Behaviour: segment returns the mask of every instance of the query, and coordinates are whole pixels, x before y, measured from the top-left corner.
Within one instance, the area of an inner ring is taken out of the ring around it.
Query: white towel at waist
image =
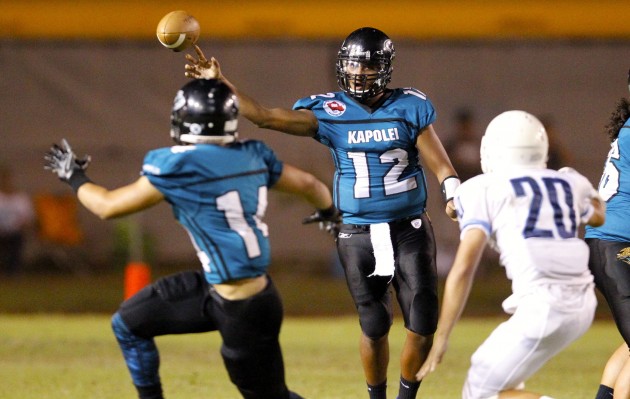
[[[390,231],[390,227],[388,223],[379,223],[370,225],[370,237],[373,248],[376,263],[374,272],[368,276],[394,276],[395,266],[394,253]]]

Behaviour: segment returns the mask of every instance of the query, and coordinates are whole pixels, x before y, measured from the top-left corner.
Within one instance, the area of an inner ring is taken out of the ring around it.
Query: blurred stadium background
[[[389,1],[335,1],[245,0],[237,2],[116,0],[40,1],[0,1],[0,117],[2,144],[0,161],[12,167],[16,183],[35,198],[56,198],[71,191],[42,169],[42,155],[52,143],[65,136],[80,155],[89,152],[93,161],[88,174],[95,181],[111,188],[132,181],[139,173],[144,153],[153,148],[172,144],[168,135],[172,97],[184,82],[184,55],[162,48],[155,37],[155,27],[164,14],[182,8],[196,17],[201,24],[200,48],[220,61],[224,72],[239,88],[270,106],[290,107],[296,99],[308,95],[337,90],[333,66],[338,46],[348,33],[361,26],[373,26],[383,30],[393,39],[397,50],[392,86],[413,86],[425,92],[437,108],[436,131],[446,141],[453,135],[455,111],[465,107],[473,112],[479,138],[490,119],[506,109],[523,109],[538,115],[551,115],[559,132],[559,143],[572,154],[572,165],[596,184],[609,146],[603,128],[618,98],[627,95],[626,76],[630,63],[630,5],[627,1]],[[143,214],[113,222],[103,222],[80,208],[61,209],[60,213],[76,217],[75,235],[60,244],[34,231],[28,245],[26,269],[40,270],[48,268],[87,273],[110,269],[129,260],[129,242],[138,235],[143,237],[144,256],[155,268],[177,266],[198,267],[186,233],[174,226],[168,205],[163,204]],[[300,219],[311,212],[308,206],[274,192],[267,215],[273,246],[274,272],[290,271],[313,276],[339,276],[332,239],[312,226],[302,227]],[[309,170],[330,183],[333,170],[327,148],[311,140],[258,129],[244,119],[240,125],[241,137],[266,140],[284,160]],[[446,271],[458,240],[458,227],[444,216],[437,182],[429,175],[431,194],[429,207],[438,240],[440,270]],[[73,230],[73,220],[63,219],[62,230]]]

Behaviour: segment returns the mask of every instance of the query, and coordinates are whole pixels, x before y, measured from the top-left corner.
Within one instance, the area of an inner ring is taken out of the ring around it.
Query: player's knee
[[[111,319],[111,327],[115,336],[119,341],[123,340],[127,340],[133,335],[125,323],[121,316],[119,312],[116,312]]]
[[[111,322],[111,326],[131,375],[133,383],[138,387],[155,386],[160,385],[160,379],[158,371],[159,367],[159,353],[157,348],[153,339],[142,338],[134,334],[128,327],[122,318],[119,312],[113,315]]]
[[[143,337],[135,333],[131,329],[123,319],[120,311],[115,313],[112,317],[111,322],[111,326],[114,334],[120,345],[136,345],[140,342],[146,341],[148,340],[152,342],[151,337]]]
[[[374,301],[363,303],[357,306],[361,328],[364,335],[373,340],[376,340],[388,334],[393,320],[393,316],[390,310],[385,305],[380,302]]]
[[[407,329],[406,341],[411,343],[411,345],[419,350],[419,351],[428,353],[433,345],[434,334],[426,335],[422,335]]]
[[[437,294],[433,291],[427,289],[424,293],[414,295],[414,296],[407,314],[405,327],[409,330],[417,334],[424,336],[429,336],[434,334],[437,328],[438,314],[439,316],[438,307]]]

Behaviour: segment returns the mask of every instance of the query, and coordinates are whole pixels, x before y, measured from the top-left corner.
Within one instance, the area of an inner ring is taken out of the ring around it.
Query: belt
[[[421,213],[423,214],[414,215],[398,219],[393,220],[387,223],[393,224],[408,222],[412,220],[421,218],[424,214],[425,212]],[[343,224],[343,226],[344,226],[365,231],[369,231],[370,229],[370,225],[372,224]]]

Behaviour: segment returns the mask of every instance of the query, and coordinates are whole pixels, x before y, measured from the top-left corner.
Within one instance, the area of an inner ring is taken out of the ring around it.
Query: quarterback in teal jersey
[[[320,128],[314,138],[329,147],[336,166],[334,184],[338,209],[342,210],[345,224],[369,224],[385,222],[423,213],[426,204],[427,192],[424,171],[420,164],[419,152],[416,143],[422,129],[435,121],[435,110],[425,94],[413,88],[393,89],[388,97],[378,108],[370,109],[344,92],[311,96],[300,100],[294,105],[294,109],[310,110],[318,120]]]
[[[104,219],[122,216],[148,208],[162,201],[170,203],[176,219],[187,231],[204,270],[182,272],[159,279],[124,302],[112,318],[112,326],[140,399],[163,399],[162,385],[159,373],[159,353],[153,337],[169,334],[181,334],[219,331],[223,340],[221,354],[231,380],[245,399],[297,399],[302,397],[289,391],[285,382],[284,365],[278,337],[283,317],[281,298],[266,272],[271,261],[267,227],[262,221],[267,205],[267,189],[274,189],[299,195],[316,208],[320,219],[335,219],[336,211],[332,204],[332,195],[326,186],[312,175],[278,160],[273,151],[261,141],[237,141],[238,99],[228,86],[217,80],[203,80],[189,82],[175,96],[171,118],[171,136],[177,145],[150,151],[145,158],[141,177],[135,182],[114,190],[109,190],[90,181],[84,173],[90,158],[78,160],[66,140],[60,145],[54,145],[45,157],[46,167],[74,189],[80,202],[90,211]]]
[[[590,259],[589,266],[595,278],[596,286],[605,298],[612,313],[617,327],[625,341],[613,354],[607,362],[596,399],[606,399],[613,398],[630,399],[630,354],[628,346],[630,342],[630,252],[630,190],[630,100],[623,98],[618,101],[607,126],[607,134],[611,144],[599,185],[599,194],[607,202],[606,221],[603,226],[595,228],[587,227],[585,237],[590,249]],[[628,82],[630,87],[630,72]]]
[[[394,288],[407,332],[400,360],[401,369],[398,399],[415,399],[420,383],[415,376],[431,347],[437,321],[437,274],[435,260],[436,249],[431,223],[426,213],[427,189],[424,166],[434,173],[442,187],[447,215],[454,219],[455,212],[452,200],[459,179],[433,127],[436,116],[433,106],[425,94],[415,88],[389,89],[395,54],[394,44],[386,34],[376,28],[364,27],[354,31],[343,41],[337,55],[336,70],[339,92],[316,94],[296,102],[293,109],[267,108],[239,90],[225,78],[216,59],[206,59],[200,48],[195,46],[197,58],[187,54],[186,76],[194,78],[218,78],[233,88],[242,104],[242,115],[260,127],[300,136],[311,137],[330,148],[336,169],[333,188],[334,202],[344,218],[336,237],[338,252],[359,317],[362,333],[360,340],[360,354],[370,399],[386,399],[389,354],[388,335],[393,319],[390,286]],[[316,222],[321,216],[316,214],[307,220]]]

